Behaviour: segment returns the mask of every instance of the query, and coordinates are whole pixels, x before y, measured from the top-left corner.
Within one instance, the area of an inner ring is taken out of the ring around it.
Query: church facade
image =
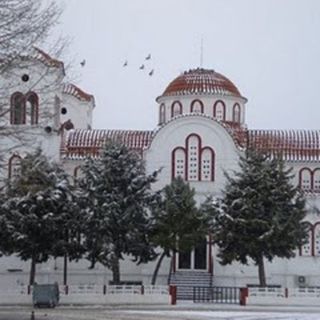
[[[307,286],[320,286],[319,264],[320,260],[320,219],[319,215],[320,201],[320,130],[250,130],[246,124],[246,99],[229,79],[216,71],[199,68],[187,71],[177,76],[156,99],[159,121],[151,131],[92,129],[92,116],[95,106],[94,97],[71,83],[65,83],[64,64],[38,49],[31,56],[25,57],[8,67],[0,75],[0,105],[2,109],[1,128],[5,133],[0,142],[1,150],[5,150],[1,175],[4,180],[19,174],[19,162],[25,153],[39,146],[50,159],[60,162],[72,176],[77,177],[80,166],[87,157],[97,157],[106,139],[119,139],[128,147],[139,152],[146,162],[147,173],[162,168],[159,178],[154,188],[159,189],[171,182],[174,177],[181,176],[196,190],[196,199],[199,204],[209,195],[219,197],[226,182],[224,172],[231,173],[238,169],[239,158],[249,146],[274,155],[281,154],[288,167],[292,167],[294,175],[292,182],[304,191],[307,201],[309,232],[309,242],[297,251],[294,259],[275,259],[273,263],[266,263],[267,283],[286,287]],[[209,237],[192,252],[174,255],[172,268],[169,258],[162,264],[158,284],[172,283],[186,285],[198,284],[224,286],[242,286],[258,283],[257,267],[253,265],[245,266],[235,263],[230,266],[221,266],[216,257],[217,248],[211,244]],[[70,262],[69,273],[69,284],[106,283],[111,279],[111,272],[99,264],[94,270],[88,270],[88,261]],[[27,283],[29,265],[14,257],[0,257],[0,283]],[[155,262],[137,266],[128,259],[121,264],[121,272],[123,280],[136,280],[149,285]],[[57,258],[37,267],[37,281],[57,281],[61,283],[63,268],[63,259]]]

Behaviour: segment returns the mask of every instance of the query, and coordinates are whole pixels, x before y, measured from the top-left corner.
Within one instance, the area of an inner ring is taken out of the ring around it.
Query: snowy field
[[[209,319],[216,320],[270,320],[313,320],[320,319],[320,311],[313,309],[309,311],[306,307],[301,311],[288,311],[284,309],[282,311],[270,312],[271,309],[263,311],[247,311],[246,309],[238,310],[201,310],[201,305],[199,310],[189,310],[182,308],[171,310],[170,309],[162,310],[161,307],[155,307],[151,309],[145,310],[130,309],[127,305],[122,308],[119,306],[115,308],[102,308],[97,307],[91,308],[59,307],[55,309],[35,309],[34,318],[36,320],[81,320],[83,319],[90,320],[162,320],[170,319],[171,320],[205,320]],[[15,309],[9,308],[0,308],[0,320],[30,320],[32,309],[27,307],[16,307]]]

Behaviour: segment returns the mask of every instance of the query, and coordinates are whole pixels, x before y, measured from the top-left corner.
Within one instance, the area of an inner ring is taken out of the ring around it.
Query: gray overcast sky
[[[77,83],[81,88],[95,96],[96,104],[94,115],[94,128],[142,129],[154,129],[157,123],[158,111],[155,99],[175,77],[183,71],[200,66],[201,37],[203,40],[203,67],[216,70],[228,77],[248,100],[246,117],[249,128],[306,129],[320,129],[320,62],[320,0],[57,0],[65,3],[65,9],[60,27],[66,35],[73,39],[69,49],[69,55],[74,63],[76,72],[81,75]],[[138,67],[145,61],[147,70],[141,71]],[[149,78],[147,71],[154,68],[154,75]],[[81,59],[86,59],[86,66],[81,68],[80,63]],[[146,62],[144,59],[150,52],[153,58]],[[124,60],[128,60],[128,67],[122,68]]]

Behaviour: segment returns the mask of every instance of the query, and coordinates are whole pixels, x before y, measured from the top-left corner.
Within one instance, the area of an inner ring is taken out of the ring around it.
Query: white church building
[[[308,211],[307,220],[310,224],[309,243],[298,250],[295,259],[275,259],[273,263],[266,263],[267,283],[286,287],[307,286],[320,286],[320,178],[320,130],[250,130],[246,124],[246,99],[234,83],[217,71],[199,68],[186,71],[179,75],[168,84],[156,99],[155,109],[159,119],[149,131],[92,129],[92,116],[95,106],[94,97],[71,83],[65,83],[64,64],[36,48],[33,56],[24,57],[4,69],[0,76],[1,129],[8,134],[1,136],[0,149],[6,150],[3,169],[0,175],[4,178],[11,178],[19,172],[19,160],[32,148],[40,146],[48,157],[63,164],[67,171],[76,178],[80,167],[86,157],[97,157],[106,139],[120,138],[126,146],[139,152],[146,162],[148,173],[163,167],[154,189],[159,189],[170,183],[173,178],[181,175],[196,191],[197,202],[203,202],[208,195],[219,196],[226,182],[224,171],[231,173],[238,168],[239,158],[248,146],[274,154],[281,154],[288,167],[293,167],[294,176],[292,183],[299,186],[305,193]],[[191,253],[175,254],[172,269],[168,258],[162,265],[157,284],[174,283],[188,285],[196,284],[224,286],[244,286],[258,283],[258,271],[256,265],[246,266],[235,263],[230,266],[221,266],[216,257],[217,248],[208,239]],[[70,262],[68,283],[107,283],[111,278],[111,272],[99,264],[92,270],[88,269],[89,261]],[[0,283],[28,284],[29,264],[13,257],[0,257]],[[121,279],[139,281],[149,285],[155,262],[137,266],[129,260],[121,263]],[[37,266],[36,280],[40,282],[55,281],[62,282],[63,258],[58,258]]]

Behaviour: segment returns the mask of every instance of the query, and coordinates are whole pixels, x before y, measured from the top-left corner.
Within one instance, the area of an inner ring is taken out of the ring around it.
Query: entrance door
[[[178,269],[191,270],[207,270],[207,242],[205,238],[204,240],[200,242],[198,246],[193,250],[191,251],[179,252],[178,255]]]

